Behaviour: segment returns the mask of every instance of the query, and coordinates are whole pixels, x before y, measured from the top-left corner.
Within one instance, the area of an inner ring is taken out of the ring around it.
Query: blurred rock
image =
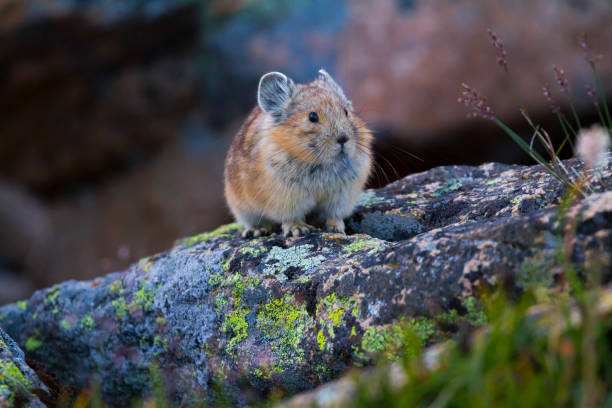
[[[151,13],[152,4],[172,3],[131,1],[121,6],[104,1],[70,2],[32,1],[5,3],[2,15],[18,15],[0,29],[0,110],[4,113],[0,125],[0,175],[23,184],[32,190],[49,195],[63,193],[83,181],[96,180],[128,165],[139,155],[175,139],[186,111],[197,105],[198,76],[195,57],[199,34],[196,7],[192,5],[161,8],[159,13]]]
[[[337,71],[366,120],[378,126],[395,129],[399,133],[428,144],[432,136],[450,139],[456,137],[451,130],[464,127],[466,110],[456,100],[461,82],[466,82],[486,96],[497,114],[502,120],[511,122],[520,119],[519,105],[501,68],[496,63],[497,55],[486,30],[491,27],[503,39],[508,55],[508,64],[523,102],[528,109],[539,114],[550,111],[541,90],[543,83],[550,83],[560,104],[567,107],[567,99],[558,91],[553,70],[554,65],[564,68],[573,91],[573,99],[581,110],[593,108],[583,86],[594,81],[577,40],[581,32],[588,33],[592,48],[601,52],[609,51],[609,45],[612,41],[612,27],[609,23],[612,12],[609,2],[604,0],[587,0],[578,4],[568,1],[553,2],[542,0],[527,2],[465,1],[422,1],[406,11],[398,1],[384,0],[369,3],[355,2],[351,8],[350,23],[339,39]],[[600,72],[608,78],[612,73],[612,57],[600,61]],[[612,94],[612,83],[607,90]]]
[[[525,167],[489,163],[478,167],[456,166],[439,168],[399,180],[382,190],[366,190],[349,225],[361,234],[347,235],[316,232],[303,237],[284,238],[278,234],[252,239],[242,239],[236,223],[178,241],[171,250],[141,260],[125,271],[83,282],[69,281],[35,293],[27,302],[0,307],[0,325],[26,350],[29,361],[75,395],[95,376],[99,376],[102,397],[109,406],[126,406],[133,398],[144,399],[152,394],[153,378],[158,378],[157,394],[163,394],[173,406],[196,406],[204,402],[242,406],[259,401],[273,389],[288,395],[339,377],[354,364],[368,364],[383,351],[396,358],[402,346],[401,325],[409,323],[422,342],[435,342],[431,320],[446,312],[472,326],[483,324],[484,316],[477,302],[480,291],[502,286],[513,294],[537,280],[540,286],[554,283],[560,253],[565,253],[578,270],[599,272],[606,283],[612,278],[612,192],[595,185],[596,193],[572,202],[560,219],[560,202],[567,189],[539,166]],[[612,167],[603,168],[602,185],[612,183]],[[459,328],[456,319],[440,337],[453,334]],[[564,166],[580,171],[580,163],[568,160]]]
[[[15,184],[0,181],[0,260],[8,265],[23,267],[40,253],[41,246],[45,244],[50,237],[51,231],[51,221],[46,206],[38,199]]]
[[[70,278],[90,278],[125,266],[144,255],[168,246],[176,236],[188,235],[226,219],[221,180],[226,133],[214,132],[204,124],[205,110],[199,97],[200,81],[199,61],[200,23],[199,5],[192,1],[139,0],[119,1],[80,0],[58,2],[42,0],[14,1],[0,1],[0,106],[3,113],[0,123],[0,176],[13,186],[18,193],[0,187],[0,265],[11,271],[0,275],[1,290],[0,303],[30,295],[32,289]]]
[[[2,266],[0,266],[0,304],[4,304],[24,299],[30,297],[33,292],[37,288],[28,276],[21,273],[17,273],[13,270],[6,269]]]
[[[54,235],[48,242],[39,264],[35,264],[30,272],[35,278],[37,285],[48,285],[67,279],[90,279],[99,275],[123,268],[154,250],[160,250],[171,245],[175,237],[196,234],[202,227],[229,221],[229,215],[224,201],[222,177],[225,145],[221,136],[209,129],[196,117],[191,117],[184,125],[180,139],[166,146],[164,150],[133,169],[99,186],[84,187],[73,197],[55,201],[49,210],[53,221]]]
[[[440,164],[473,163],[492,161],[516,162],[527,158],[518,148],[507,142],[505,134],[493,126],[486,127],[478,120],[466,121],[466,108],[457,103],[461,83],[466,82],[486,96],[499,117],[530,137],[531,129],[524,125],[517,101],[502,70],[496,63],[497,55],[487,34],[487,28],[495,29],[505,42],[509,66],[522,100],[537,122],[547,125],[552,137],[561,140],[564,136],[542,93],[542,84],[551,83],[556,101],[564,108],[568,108],[567,97],[556,87],[553,65],[564,68],[575,104],[586,123],[598,118],[585,89],[585,84],[593,84],[593,78],[577,40],[581,32],[587,32],[595,54],[608,51],[612,38],[612,10],[607,0],[588,0],[580,2],[539,0],[523,3],[467,0],[455,1],[343,1],[319,0],[293,2],[289,8],[283,0],[272,3],[287,7],[234,7],[224,25],[207,36],[207,47],[217,60],[220,75],[233,77],[222,83],[235,83],[228,96],[224,89],[205,88],[221,101],[233,100],[238,88],[252,89],[262,72],[280,70],[300,81],[312,79],[322,65],[338,78],[360,114],[378,134],[379,143],[375,148],[385,156],[379,163],[387,172],[396,167],[400,176]],[[597,63],[608,93],[612,95],[612,58],[605,58]],[[219,115],[235,113],[223,103],[215,110]],[[422,165],[401,150],[409,150],[426,160]],[[253,96],[248,93],[241,100],[254,101]],[[276,10],[265,15],[262,10]]]

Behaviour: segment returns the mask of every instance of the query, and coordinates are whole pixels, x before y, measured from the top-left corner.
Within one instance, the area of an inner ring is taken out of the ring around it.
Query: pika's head
[[[319,165],[331,164],[349,159],[370,156],[372,134],[355,114],[350,100],[346,97],[342,89],[325,70],[320,70],[317,79],[307,84],[296,84],[284,74],[277,72],[266,73],[260,80],[258,91],[258,103],[261,109],[269,115],[271,126],[267,134],[273,144],[292,158],[301,162]]]

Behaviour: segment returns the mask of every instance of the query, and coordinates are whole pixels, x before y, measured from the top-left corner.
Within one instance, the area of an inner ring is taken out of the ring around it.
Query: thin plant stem
[[[579,118],[574,105],[569,96],[568,94],[568,98],[570,102],[571,111],[572,111],[578,129],[582,128]]]
[[[563,179],[556,174],[552,168],[545,159],[540,156],[535,150],[531,149],[529,145],[515,132],[498,119],[496,118],[491,119],[508,135],[510,136],[512,140],[516,143],[528,154],[537,162],[541,165],[552,175],[560,181],[565,183]]]
[[[595,84],[597,89],[598,94],[603,106],[603,110],[607,119],[607,125],[609,129],[612,129],[612,117],[610,116],[610,112],[607,103],[607,99],[604,92],[604,89],[601,83],[600,78],[596,69],[594,63],[590,63],[594,76],[595,80]],[[602,121],[602,126],[604,123]]]
[[[574,136],[575,137],[577,136],[577,132],[571,124],[570,122],[565,115],[560,115],[563,121],[570,130],[571,132]]]
[[[575,150],[571,141],[571,138],[569,133],[561,117],[561,114],[558,114],[556,115],[559,121],[563,131],[565,135],[565,137],[559,148],[557,150],[556,154],[559,155],[559,154],[567,142],[569,142],[573,152]]]

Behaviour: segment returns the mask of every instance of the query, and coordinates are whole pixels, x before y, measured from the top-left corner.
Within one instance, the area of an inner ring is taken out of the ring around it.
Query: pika
[[[258,236],[267,232],[267,227],[280,224],[284,236],[298,236],[306,233],[314,227],[306,223],[306,215],[318,218],[328,231],[345,233],[344,219],[351,214],[370,174],[372,158],[371,147],[373,136],[361,119],[355,115],[351,101],[346,97],[342,89],[325,70],[320,70],[316,79],[308,84],[298,84],[282,73],[270,72],[261,77],[258,88],[256,105],[233,140],[226,159],[224,175],[226,200],[237,222],[243,226],[243,237]]]

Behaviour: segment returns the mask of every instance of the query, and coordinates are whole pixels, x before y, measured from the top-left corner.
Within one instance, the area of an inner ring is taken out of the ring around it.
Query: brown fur
[[[239,222],[248,230],[275,223],[282,223],[285,233],[299,234],[308,226],[303,223],[304,215],[322,206],[321,214],[328,219],[327,225],[343,233],[342,218],[348,216],[370,173],[372,136],[363,123],[349,108],[350,102],[333,90],[325,80],[317,79],[309,84],[296,86],[280,123],[258,105],[254,108],[235,137],[227,155],[225,170],[225,192],[228,204]],[[346,134],[350,139],[343,148],[347,152],[343,155],[337,139],[342,134]],[[317,112],[319,120],[316,124],[308,120],[309,112]]]

